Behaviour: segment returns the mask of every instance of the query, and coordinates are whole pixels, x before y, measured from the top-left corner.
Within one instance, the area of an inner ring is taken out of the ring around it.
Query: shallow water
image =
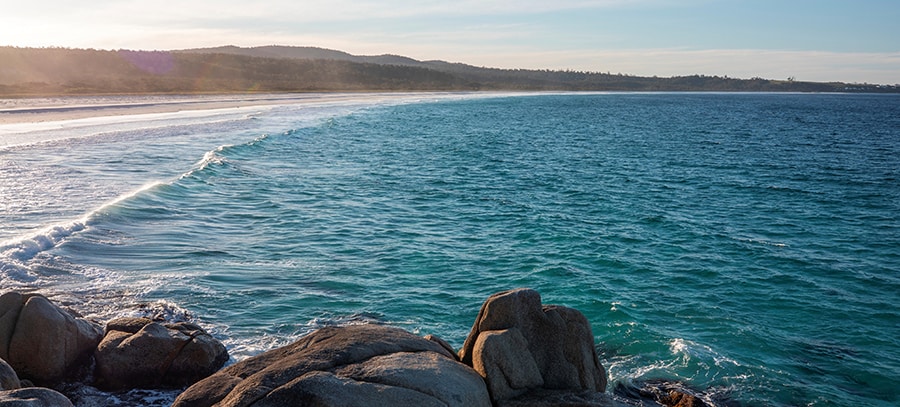
[[[729,399],[744,405],[895,405],[899,399],[893,381],[900,372],[900,319],[896,293],[900,292],[900,97],[885,95],[702,94],[549,94],[520,96],[474,96],[282,106],[227,114],[208,112],[175,119],[102,122],[62,129],[16,130],[17,141],[0,148],[0,277],[4,289],[39,290],[96,318],[152,313],[198,321],[224,341],[235,360],[278,346],[324,325],[377,322],[440,336],[459,348],[483,300],[491,293],[520,286],[538,289],[545,301],[580,309],[591,322],[601,357],[613,384],[660,378],[683,381],[713,399]]]

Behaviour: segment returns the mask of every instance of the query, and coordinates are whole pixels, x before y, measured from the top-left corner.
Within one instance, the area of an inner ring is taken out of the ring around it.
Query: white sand
[[[75,97],[69,98],[45,98],[6,100],[0,100],[0,125],[10,124],[55,122],[87,118],[179,112],[201,110],[214,110],[245,107],[308,103],[312,104],[363,101],[375,99],[389,100],[440,97],[448,94],[422,92],[424,93],[346,93],[230,95],[174,96],[169,97],[147,96],[116,97],[106,98]]]

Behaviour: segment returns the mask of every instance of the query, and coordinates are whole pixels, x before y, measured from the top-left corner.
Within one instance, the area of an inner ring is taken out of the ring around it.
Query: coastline
[[[383,106],[366,102],[301,104],[229,110],[103,117],[98,125],[75,119],[52,131],[53,140],[0,149],[4,170],[4,198],[11,209],[3,233],[28,228],[28,210],[61,209],[35,218],[44,228],[29,236],[28,255],[5,254],[8,286],[37,288],[101,322],[125,315],[157,313],[204,323],[243,359],[327,324],[377,322],[444,335],[458,347],[479,301],[490,289],[534,285],[556,301],[582,307],[595,323],[601,355],[612,367],[614,384],[667,375],[693,378],[716,394],[735,393],[735,398],[801,404],[831,396],[850,405],[891,399],[890,381],[854,352],[863,349],[889,364],[890,352],[858,342],[889,316],[877,310],[891,295],[881,261],[890,257],[889,236],[876,233],[891,216],[882,198],[890,196],[891,106],[880,97],[832,95],[613,95],[592,97],[558,95],[491,100],[478,95],[389,100]],[[815,324],[831,322],[802,317],[804,308],[860,317],[824,344]],[[829,264],[844,264],[860,246],[874,251],[858,259],[871,266],[872,279],[855,279],[854,269],[815,267],[815,257]],[[823,379],[822,389],[802,386],[809,376],[792,363],[802,354],[810,367],[841,374]],[[796,304],[798,309],[772,312],[743,307],[770,292],[786,292],[775,305]],[[715,280],[731,287],[750,281],[751,290],[727,293],[730,303],[716,303],[722,292]],[[839,304],[820,302],[820,294],[866,292],[864,301],[839,296]],[[822,290],[795,297],[798,277]],[[809,172],[778,164],[785,155],[809,166]],[[744,332],[748,318],[759,320],[768,330]],[[828,242],[842,236],[860,236],[847,248]],[[763,357],[745,343],[772,343]],[[809,230],[811,236],[768,227],[794,221],[788,231]],[[774,209],[747,219],[747,207]],[[822,143],[809,142],[812,129],[821,130]],[[859,107],[849,121],[843,111],[849,104]],[[845,377],[865,378],[867,385],[857,387]],[[777,208],[766,207],[760,196],[776,199]],[[889,345],[890,330],[874,336]],[[824,171],[834,161],[849,165]],[[700,295],[678,296],[687,287]],[[708,197],[714,208],[696,204]],[[851,395],[833,389],[856,389]]]
[[[0,125],[55,122],[102,117],[126,116],[194,111],[218,110],[255,107],[302,104],[336,103],[368,100],[373,98],[386,99],[400,99],[414,97],[427,97],[458,94],[445,92],[406,92],[402,93],[314,93],[258,94],[247,95],[239,94],[205,95],[129,95],[101,97],[68,97],[48,98],[0,99]]]
[[[288,344],[231,364],[226,346],[196,323],[167,321],[163,318],[121,317],[105,321],[90,320],[38,293],[3,292],[0,296],[0,313],[8,323],[3,328],[11,339],[0,348],[0,405],[28,403],[65,407],[107,405],[157,405],[158,401],[174,407],[212,407],[220,405],[246,405],[248,400],[268,405],[442,405],[452,407],[556,406],[619,407],[642,405],[716,407],[719,401],[678,381],[663,380],[629,383],[609,390],[607,370],[600,361],[590,323],[579,310],[562,305],[545,305],[539,293],[527,287],[496,292],[485,299],[464,343],[458,350],[435,334],[422,335],[397,327],[374,323],[324,326]],[[44,339],[67,344],[63,347],[49,347]]]
[[[0,110],[0,124],[40,123],[110,116],[118,116],[163,113],[170,113],[193,110],[212,110],[246,106],[263,105],[262,101],[255,103],[251,101],[226,101],[192,101],[161,103],[118,104],[96,104],[45,106],[38,106]]]

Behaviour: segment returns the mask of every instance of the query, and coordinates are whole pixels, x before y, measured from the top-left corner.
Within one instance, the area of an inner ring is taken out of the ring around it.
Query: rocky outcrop
[[[458,406],[617,406],[613,396],[605,395],[606,375],[596,356],[590,325],[579,311],[562,306],[542,305],[539,293],[527,288],[493,294],[484,304],[458,356],[447,342],[432,335],[421,337],[400,329],[373,324],[323,328],[287,346],[264,353],[218,371],[229,357],[224,346],[196,324],[184,323],[164,323],[145,318],[120,318],[108,322],[104,336],[98,326],[56,306],[43,296],[7,293],[0,296],[0,358],[6,358],[10,366],[0,363],[0,395],[14,405],[72,405],[68,400],[51,390],[34,388],[20,389],[30,379],[40,384],[55,384],[72,376],[72,371],[87,371],[93,355],[95,386],[108,390],[191,386],[175,400],[174,406],[257,406],[308,405],[327,406],[372,405]],[[674,402],[681,406],[699,405],[692,399],[682,397]]]
[[[356,405],[475,406],[491,406],[490,400],[483,379],[470,368],[456,361],[453,354],[436,339],[427,340],[400,329],[374,325],[351,326],[322,328],[288,346],[270,351],[228,367],[188,388],[175,402],[174,406],[271,406],[294,405],[339,406]]]
[[[20,381],[16,373],[11,366],[2,359],[0,359],[0,406],[7,407],[65,407],[73,405],[67,397],[57,391],[45,388],[29,387],[30,383]]]
[[[492,295],[484,303],[459,355],[460,360],[473,368],[485,378],[493,401],[500,404],[504,401],[519,398],[528,392],[544,390],[579,392],[604,392],[607,384],[606,372],[598,360],[594,346],[594,338],[588,321],[579,311],[566,307],[550,305],[542,306],[539,293],[530,289],[517,289]]]
[[[63,394],[47,388],[30,387],[15,390],[5,391],[0,391],[0,406],[7,407],[73,407],[73,403]]]
[[[0,359],[0,391],[7,390],[12,390],[17,389],[21,387],[21,383],[16,373],[11,366],[2,359]]]
[[[145,318],[121,318],[110,321],[107,325],[106,334],[94,353],[96,365],[95,376],[98,387],[111,390],[141,388],[174,387],[190,385],[212,374],[222,367],[229,357],[223,344],[211,336],[199,326],[188,323],[160,324]]]
[[[13,291],[0,296],[0,358],[4,359],[13,367],[20,377],[44,384],[57,382],[70,376],[88,360],[103,335],[99,326],[80,318],[56,306],[43,296],[34,294],[24,295]]]

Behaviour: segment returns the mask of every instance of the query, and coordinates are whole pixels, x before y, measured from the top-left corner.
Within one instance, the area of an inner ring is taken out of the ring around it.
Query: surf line
[[[0,243],[0,256],[22,263],[29,261],[42,252],[58,246],[67,238],[88,228],[96,215],[108,208],[148,190],[173,182],[154,181],[146,184],[134,190],[119,196],[91,211],[76,220],[54,224],[34,232],[10,239]],[[183,179],[197,171],[201,171],[212,163],[220,163],[225,160],[216,154],[232,147],[234,145],[222,145],[206,153],[202,159],[190,170],[180,175],[175,180]],[[254,142],[264,140],[266,137],[258,137]]]
[[[0,252],[4,257],[22,262],[30,260],[40,253],[58,246],[67,238],[88,228],[96,215],[105,209],[137,195],[142,192],[165,184],[164,182],[156,181],[147,184],[135,190],[131,191],[116,198],[87,213],[76,220],[54,224],[34,232],[10,239],[0,243]]]

